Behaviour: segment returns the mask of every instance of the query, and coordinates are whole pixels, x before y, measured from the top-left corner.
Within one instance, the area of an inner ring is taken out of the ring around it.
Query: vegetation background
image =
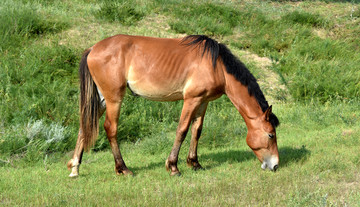
[[[187,0],[62,0],[2,0],[0,4],[0,206],[124,206],[160,206],[216,206],[220,205],[255,206],[273,205],[290,206],[360,206],[360,6],[358,1],[319,0],[315,1],[259,0],[200,0],[195,2]],[[157,103],[127,95],[121,113],[118,138],[124,158],[129,168],[135,172],[135,177],[116,176],[113,171],[114,163],[104,131],[100,128],[100,136],[92,151],[84,155],[79,178],[69,179],[66,164],[75,145],[78,126],[78,87],[77,68],[82,52],[100,40],[119,33],[160,37],[182,37],[188,34],[206,34],[226,44],[248,67],[258,79],[264,93],[282,123],[277,132],[280,157],[280,169],[275,173],[261,170],[259,163],[245,142],[246,127],[240,116],[225,95],[209,105],[199,146],[199,159],[206,171],[194,172],[184,166],[190,138],[185,139],[180,155],[179,166],[184,176],[177,178],[170,177],[165,170],[164,163],[171,149],[181,108],[182,102]]]

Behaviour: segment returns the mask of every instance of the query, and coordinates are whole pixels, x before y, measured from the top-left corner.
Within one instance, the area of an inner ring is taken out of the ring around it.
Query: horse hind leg
[[[75,148],[74,153],[72,158],[67,164],[68,169],[71,170],[69,177],[77,177],[79,174],[79,168],[81,163],[84,150],[83,135],[81,129],[79,129],[77,142]],[[100,109],[98,115],[98,120],[102,116],[105,111],[106,107],[105,102],[103,99],[100,105]]]
[[[79,129],[77,142],[75,148],[74,153],[72,158],[67,164],[68,169],[71,170],[69,177],[77,177],[79,174],[79,168],[82,160],[82,156],[84,151],[83,136],[81,129]],[[99,90],[100,100],[100,107],[98,115],[98,120],[102,116],[106,109],[106,106],[104,98]]]
[[[79,169],[81,162],[84,149],[83,140],[82,136],[83,136],[81,129],[80,129],[78,133],[78,137],[74,152],[72,159],[68,161],[67,166],[70,171],[71,170],[69,177],[77,177],[79,174]]]
[[[188,157],[187,158],[187,165],[196,171],[196,170],[203,169],[198,160],[197,152],[198,142],[198,141],[200,137],[205,114],[208,103],[208,102],[201,104],[193,120],[191,128],[191,139]]]

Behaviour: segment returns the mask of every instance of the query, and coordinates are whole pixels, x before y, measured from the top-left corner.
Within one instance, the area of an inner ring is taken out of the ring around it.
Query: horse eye
[[[270,139],[274,138],[274,134],[268,134],[268,135]]]

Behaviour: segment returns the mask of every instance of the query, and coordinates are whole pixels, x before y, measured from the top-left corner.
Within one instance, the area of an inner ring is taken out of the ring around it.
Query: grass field
[[[0,7],[0,206],[229,206],[360,206],[360,35],[360,6],[358,1],[261,1],[253,0],[239,1],[201,0],[196,2],[175,0],[89,1],[3,0]],[[260,163],[245,142],[246,127],[241,117],[226,96],[210,103],[205,119],[203,132],[199,145],[199,160],[206,170],[194,171],[185,166],[190,137],[186,138],[179,156],[179,167],[182,177],[170,177],[165,168],[165,161],[170,152],[183,102],[158,103],[127,95],[121,113],[118,139],[127,166],[135,173],[134,177],[117,176],[114,172],[114,163],[104,131],[101,126],[99,139],[91,152],[85,154],[78,179],[69,179],[66,166],[75,145],[78,126],[78,88],[77,67],[83,51],[102,39],[118,33],[162,37],[181,37],[187,34],[206,34],[226,44],[248,67],[258,80],[265,95],[282,124],[277,130],[280,159],[280,167],[276,173],[261,170]]]

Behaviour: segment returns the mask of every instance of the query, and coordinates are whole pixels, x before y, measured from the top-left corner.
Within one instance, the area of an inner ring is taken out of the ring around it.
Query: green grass
[[[0,51],[2,52],[12,47],[21,47],[21,43],[28,41],[29,38],[32,38],[46,34],[59,32],[64,29],[69,27],[68,23],[59,19],[54,16],[50,16],[45,13],[38,8],[37,9],[37,5],[31,4],[24,4],[17,2],[5,1],[1,6],[0,20],[2,23],[0,26]]]
[[[2,203],[9,205],[79,205],[83,206],[94,205],[145,205],[149,206],[178,205],[216,206],[221,205],[285,205],[292,206],[315,205],[359,205],[359,178],[360,158],[358,151],[360,130],[359,126],[360,116],[358,105],[350,105],[346,108],[340,103],[320,107],[313,104],[304,105],[298,104],[280,104],[275,110],[283,122],[278,131],[279,150],[281,162],[279,171],[275,173],[261,170],[259,162],[245,143],[245,133],[232,130],[224,130],[223,135],[226,142],[221,146],[214,147],[211,134],[214,127],[216,130],[241,128],[244,124],[237,113],[231,113],[233,109],[229,107],[228,122],[221,126],[212,119],[222,120],[222,114],[217,114],[217,106],[221,100],[211,104],[205,122],[204,133],[199,146],[199,160],[207,170],[195,172],[186,167],[185,161],[189,144],[189,136],[186,140],[180,153],[179,168],[184,174],[180,177],[170,177],[164,166],[164,162],[168,155],[175,132],[175,127],[170,127],[164,132],[155,134],[135,144],[122,141],[121,148],[125,160],[129,168],[135,172],[135,177],[116,176],[113,170],[114,166],[113,159],[110,151],[85,154],[79,178],[69,179],[65,164],[69,156],[51,155],[42,161],[27,165],[26,162],[9,164],[0,171],[1,177],[7,177],[0,182]]]
[[[196,4],[189,2],[185,2],[175,7],[169,9],[168,13],[172,14],[175,18],[169,24],[174,31],[178,33],[195,34],[218,35],[228,35],[233,33],[232,31],[234,27],[238,25],[238,24],[241,19],[240,12],[228,6],[217,5],[210,3]],[[184,19],[183,16],[187,16],[189,18]]]
[[[254,206],[274,205],[287,206],[360,206],[360,157],[358,152],[360,132],[360,69],[359,6],[358,2],[312,1],[259,1],[255,0],[238,2],[203,0],[194,2],[173,0],[95,1],[76,1],[5,0],[0,7],[0,206],[77,205],[86,206],[139,205],[158,206],[170,205],[217,206],[221,205]],[[207,170],[195,172],[185,166],[190,137],[187,137],[180,153],[179,168],[184,176],[172,179],[165,170],[164,163],[170,152],[183,102],[160,103],[126,95],[121,113],[118,138],[124,158],[129,168],[135,172],[135,177],[116,176],[113,170],[114,162],[104,130],[100,127],[100,136],[91,153],[85,154],[78,179],[69,179],[66,164],[75,145],[78,128],[78,85],[77,70],[82,51],[104,38],[118,33],[166,37],[180,37],[186,34],[207,34],[228,45],[260,80],[261,87],[281,122],[277,131],[280,156],[280,170],[276,173],[261,171],[259,162],[245,143],[246,127],[240,115],[225,96],[209,105],[199,146],[200,161]]]
[[[100,19],[104,19],[111,22],[120,22],[121,24],[129,26],[134,24],[143,18],[145,14],[139,10],[133,2],[127,1],[103,1],[101,5],[99,11],[95,12],[95,16]]]
[[[328,20],[327,20],[318,14],[314,14],[306,12],[296,10],[292,12],[290,12],[288,13],[281,18],[283,22],[284,21],[288,21],[291,23],[299,24],[304,25],[308,25],[314,27],[323,27],[327,26],[328,22]]]

